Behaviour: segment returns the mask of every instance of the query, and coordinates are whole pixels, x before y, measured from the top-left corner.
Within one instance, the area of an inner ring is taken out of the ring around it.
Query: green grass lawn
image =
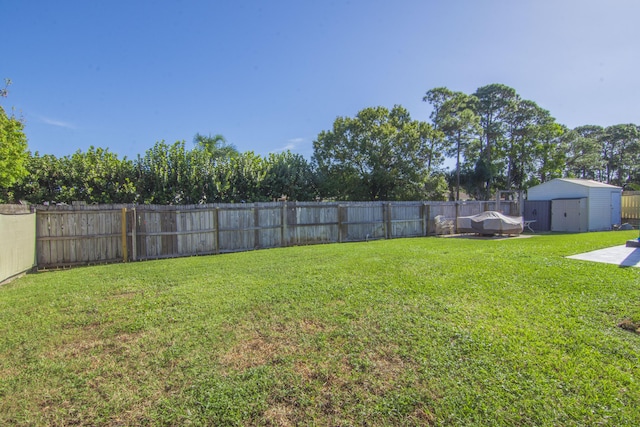
[[[640,426],[640,335],[616,326],[624,320],[640,321],[640,269],[566,259],[567,255],[623,244],[638,231],[535,236],[527,239],[488,240],[422,238],[285,248],[243,253],[91,267],[29,275],[0,288],[0,425],[317,425],[324,426],[375,425]]]

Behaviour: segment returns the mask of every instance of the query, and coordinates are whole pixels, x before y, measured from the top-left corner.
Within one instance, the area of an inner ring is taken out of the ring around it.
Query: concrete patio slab
[[[581,254],[569,256],[566,258],[588,261],[598,262],[618,265],[621,267],[640,267],[640,248],[634,247],[629,247],[622,245]]]

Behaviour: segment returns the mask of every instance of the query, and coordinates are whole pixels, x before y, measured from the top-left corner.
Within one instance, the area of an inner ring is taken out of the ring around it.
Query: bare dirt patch
[[[282,427],[287,427],[295,425],[298,425],[295,419],[295,411],[292,407],[288,405],[279,404],[271,407],[266,410],[263,415],[267,425]]]
[[[119,293],[110,295],[108,298],[113,299],[132,299],[138,295],[140,293],[137,291],[127,291]]]
[[[285,356],[304,352],[302,341],[303,336],[307,338],[326,331],[326,326],[318,320],[304,319],[296,322],[268,324],[263,327],[249,330],[245,328],[236,329],[235,333],[241,336],[240,340],[228,351],[219,358],[224,366],[237,370],[244,370],[261,366],[271,363]]]
[[[630,319],[625,319],[619,323],[618,326],[622,329],[633,332],[637,334],[640,334],[640,322],[635,322]]]
[[[274,358],[281,350],[278,344],[268,341],[263,337],[256,335],[247,340],[242,341],[233,347],[221,357],[221,362],[228,367],[237,370],[245,370],[251,368],[265,365]]]

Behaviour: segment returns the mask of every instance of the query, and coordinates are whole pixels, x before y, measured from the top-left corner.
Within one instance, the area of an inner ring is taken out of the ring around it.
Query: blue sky
[[[0,79],[12,78],[9,96],[0,105],[24,119],[30,150],[61,156],[96,145],[131,159],[151,148],[156,141],[186,141],[190,147],[194,134],[222,134],[241,151],[251,150],[262,155],[287,149],[311,157],[313,140],[339,116],[352,116],[365,107],[404,105],[415,119],[428,120],[430,108],[421,98],[428,89],[442,86],[472,94],[480,86],[498,82],[513,87],[523,98],[534,100],[565,125],[639,123],[640,2],[636,0],[510,0],[282,1],[148,1],[144,0],[78,1],[0,0],[4,44],[0,56]]]

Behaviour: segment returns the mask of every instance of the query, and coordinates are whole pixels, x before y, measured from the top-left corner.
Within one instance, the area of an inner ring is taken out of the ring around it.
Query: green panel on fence
[[[0,214],[0,282],[21,273],[31,269],[36,265],[36,214],[6,215]]]

